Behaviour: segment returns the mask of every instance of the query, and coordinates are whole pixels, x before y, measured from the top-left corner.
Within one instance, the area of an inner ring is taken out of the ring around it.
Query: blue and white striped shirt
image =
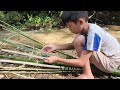
[[[85,37],[85,44],[83,48],[83,50],[98,51],[103,53],[107,56],[116,56],[116,54],[119,59],[120,57],[120,45],[117,39],[111,35],[99,26],[95,24],[89,23],[90,27],[89,28],[88,33]]]

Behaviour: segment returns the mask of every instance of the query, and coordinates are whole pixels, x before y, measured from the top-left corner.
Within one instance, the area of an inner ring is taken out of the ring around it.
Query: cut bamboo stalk
[[[56,71],[61,70],[63,69],[33,69],[23,68],[25,69],[21,68],[20,69],[18,68],[2,68],[4,69],[0,69],[0,71],[55,71],[58,70]]]
[[[67,72],[72,71],[81,71],[79,70],[71,70],[73,69],[69,70],[59,69],[38,69],[30,68],[32,69],[28,68],[18,68],[12,67],[14,68],[10,67],[12,68],[6,68],[0,69],[0,71],[46,71],[44,72],[49,71],[69,71]]]
[[[23,55],[35,58],[41,59],[42,60],[46,58],[44,57],[43,57],[31,54],[27,53],[25,53],[17,51],[9,50],[5,49],[1,49],[1,51],[11,53]]]
[[[33,71],[29,72],[23,71],[0,71],[0,75],[1,74],[5,73],[3,74],[11,73],[16,72],[14,73],[25,74],[56,74],[65,73],[69,73],[71,72],[65,71],[61,71],[51,72],[47,71],[49,72],[37,72]]]
[[[41,61],[39,62],[40,61],[36,62],[36,61],[31,59],[31,60],[20,58],[11,57],[7,56],[1,56],[0,54],[0,58],[3,59],[7,59],[15,61],[17,61],[30,62],[40,64],[45,64],[49,65],[46,63]],[[67,67],[71,67],[63,64],[57,63],[55,64],[50,65],[53,66],[53,65],[56,66],[60,66],[61,67],[62,66],[66,68]],[[23,65],[24,65],[24,64],[23,63]]]
[[[17,67],[2,67],[4,66],[0,67],[0,70],[36,70],[34,71],[43,70],[64,70],[62,69],[45,69],[33,68],[29,68]]]
[[[32,68],[23,68],[19,67],[21,68],[17,67],[2,67],[4,66],[0,67],[0,70],[36,70],[34,71],[43,70],[60,70],[58,69],[44,69]]]
[[[43,67],[54,68],[63,68],[64,70],[64,67],[62,66],[56,66],[43,64],[39,64],[30,62],[16,61],[15,60],[13,61],[14,60],[4,59],[0,59],[0,62],[12,63],[21,64],[25,64],[30,65]]]

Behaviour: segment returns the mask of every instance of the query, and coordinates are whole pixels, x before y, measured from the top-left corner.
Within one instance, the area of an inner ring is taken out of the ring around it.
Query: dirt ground
[[[45,32],[41,33],[40,31],[33,31],[35,32],[31,31],[27,32],[30,36],[34,38],[43,43],[48,44],[63,44],[72,42],[74,38],[76,35],[72,33],[67,29],[59,29],[61,30],[56,30],[53,32]],[[75,77],[75,75],[69,74],[65,75],[57,74],[39,74],[35,75],[35,73],[33,76],[38,79],[69,79]],[[116,26],[112,25],[112,26],[110,25],[106,25],[108,26],[104,26],[103,28],[118,39],[120,42],[120,26]],[[104,75],[101,71],[100,73],[102,74],[95,77],[97,79],[106,79],[110,78],[112,79],[116,79],[115,77],[111,76]],[[26,38],[21,37],[23,38],[16,37],[18,38],[13,38],[13,40],[15,40],[19,42],[29,43],[31,41],[24,39]],[[7,76],[4,74],[5,75],[1,74],[0,73],[0,78],[3,77],[8,78],[6,77],[13,78],[14,80],[14,75],[10,76],[12,75],[7,75]],[[0,38],[6,37],[7,36],[8,37],[12,35],[7,33],[6,32],[6,36],[5,33],[4,36],[1,32],[0,34]]]
[[[50,32],[46,33],[48,32],[40,33],[39,31],[37,32],[29,32],[30,35],[38,40],[47,44],[62,44],[72,42],[74,38],[76,35],[70,32],[68,29],[64,28],[65,29],[55,30],[54,32]],[[112,25],[107,25],[102,27],[104,28],[104,29],[115,37],[120,41],[120,26]]]

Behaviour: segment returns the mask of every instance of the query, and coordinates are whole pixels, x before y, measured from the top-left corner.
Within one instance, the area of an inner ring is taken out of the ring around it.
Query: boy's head
[[[88,12],[86,11],[63,11],[62,15],[61,16],[62,22],[72,31],[70,32],[77,33],[75,34],[81,33],[85,26],[85,25],[88,21]]]

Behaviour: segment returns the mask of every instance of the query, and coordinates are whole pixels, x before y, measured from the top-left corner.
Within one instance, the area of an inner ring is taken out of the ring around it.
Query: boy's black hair
[[[61,18],[63,23],[66,25],[67,22],[71,21],[75,23],[77,22],[79,18],[84,18],[87,23],[88,19],[88,12],[86,11],[63,11],[63,12],[60,18]]]

